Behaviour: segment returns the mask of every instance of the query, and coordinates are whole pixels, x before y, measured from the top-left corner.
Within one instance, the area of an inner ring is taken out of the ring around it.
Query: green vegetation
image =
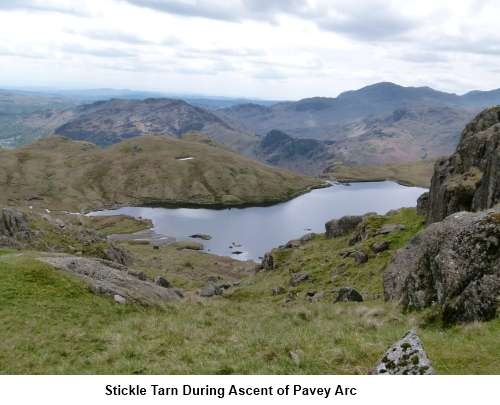
[[[90,216],[84,218],[86,225],[94,229],[107,236],[114,234],[128,234],[138,232],[152,227],[152,221],[148,219],[139,219],[134,217],[123,215],[111,215],[109,216]]]
[[[381,274],[393,251],[404,244],[423,224],[413,209],[404,209],[387,216],[372,216],[365,221],[366,239],[350,247],[347,237],[328,240],[321,235],[298,247],[275,250],[277,261],[275,270],[252,273],[254,265],[193,251],[179,251],[169,245],[155,250],[151,245],[127,245],[136,259],[132,270],[145,272],[150,276],[162,275],[175,285],[184,289],[186,297],[182,301],[155,307],[146,307],[133,304],[118,305],[109,298],[93,294],[79,281],[36,260],[38,253],[8,249],[0,250],[0,354],[0,373],[190,374],[266,373],[325,374],[366,374],[374,365],[385,349],[411,328],[416,328],[438,373],[467,374],[497,374],[498,370],[500,320],[444,328],[432,320],[432,311],[403,314],[397,305],[384,303],[381,297]],[[195,293],[211,275],[237,285],[218,297],[203,299]],[[359,290],[365,298],[364,303],[334,303],[334,290],[341,286],[350,286]],[[343,259],[339,253],[350,248],[365,251],[369,256],[368,262],[358,265],[350,257]],[[387,223],[403,224],[406,229],[385,235],[374,235],[374,230]],[[310,272],[311,278],[295,287],[289,285],[290,274],[297,270]],[[370,251],[371,244],[382,239],[390,241],[390,250],[376,255]],[[306,292],[324,291],[324,298],[314,303],[307,299]],[[272,296],[271,288],[283,285],[286,294]]]
[[[405,185],[429,187],[433,172],[434,164],[435,160],[419,160],[421,161],[368,166],[363,166],[335,165],[327,169],[323,176],[330,178],[334,178],[343,182],[370,181],[390,180],[398,182]]]
[[[271,204],[289,199],[310,189],[324,185],[324,181],[291,173],[261,164],[220,147],[196,141],[189,141],[157,136],[142,136],[119,143],[103,150],[92,144],[55,137],[47,138],[13,151],[0,151],[0,204],[31,205],[35,207],[79,211],[119,205],[237,206]],[[194,159],[183,161],[177,159],[186,155]]]

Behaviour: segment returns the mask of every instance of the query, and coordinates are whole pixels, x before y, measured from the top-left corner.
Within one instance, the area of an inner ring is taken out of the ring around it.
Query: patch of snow
[[[175,160],[181,161],[192,160],[195,158],[193,157],[185,157],[183,158],[178,158]]]

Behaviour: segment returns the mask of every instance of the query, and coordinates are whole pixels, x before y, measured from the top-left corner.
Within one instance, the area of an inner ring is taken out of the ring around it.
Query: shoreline
[[[313,185],[297,192],[283,199],[265,200],[261,202],[244,202],[236,204],[232,203],[199,203],[172,201],[163,200],[161,201],[149,201],[145,200],[138,202],[133,202],[107,205],[103,205],[99,208],[94,209],[82,210],[82,215],[88,215],[93,212],[98,212],[110,210],[114,210],[125,207],[136,207],[159,208],[168,208],[179,209],[183,208],[196,209],[211,209],[215,210],[234,209],[239,209],[259,207],[267,207],[281,204],[292,200],[315,190],[334,186],[330,180],[325,180],[323,184]]]

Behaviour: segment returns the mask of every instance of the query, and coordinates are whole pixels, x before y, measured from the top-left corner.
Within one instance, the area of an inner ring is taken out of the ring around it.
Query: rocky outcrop
[[[349,287],[342,287],[344,288],[340,288],[337,292],[337,295],[335,299],[335,302],[360,302],[364,301],[362,296],[358,291],[353,288]]]
[[[429,199],[430,193],[428,192],[424,192],[417,200],[417,204],[416,208],[417,214],[422,216],[427,217],[429,210]]]
[[[486,110],[481,113],[465,127],[455,153],[448,158],[437,160],[429,194],[429,208],[427,218],[429,223],[440,221],[449,215],[461,211],[478,211],[494,207],[500,200],[500,106]]]
[[[21,211],[17,209],[13,208],[3,208],[1,212],[0,219],[0,235],[7,238],[22,239],[26,239],[30,237],[30,233],[27,219],[25,214]]]
[[[432,224],[415,236],[406,247],[396,252],[384,275],[384,297],[389,300],[399,300],[406,309],[420,309],[436,304],[440,309],[444,323],[494,319],[496,313],[500,291],[500,209],[477,212],[461,212],[450,216],[443,221]]]
[[[290,283],[292,286],[296,286],[303,282],[308,280],[309,278],[309,273],[305,272],[299,272],[291,274]]]
[[[164,301],[178,300],[181,296],[177,290],[159,285],[149,280],[145,280],[141,277],[137,277],[134,273],[128,271],[128,267],[109,261],[96,259],[84,258],[76,256],[66,256],[59,255],[55,256],[43,256],[38,259],[61,270],[68,272],[84,281],[94,293],[106,295],[114,298],[117,303],[135,302],[143,304],[155,304]]]
[[[353,231],[363,220],[364,216],[345,216],[337,220],[335,219],[330,221],[325,224],[326,236],[328,238],[333,238],[337,237],[344,236]]]
[[[424,349],[421,341],[414,331],[409,331],[403,338],[391,346],[384,354],[370,374],[387,375],[424,375],[435,374],[432,364],[427,355]]]

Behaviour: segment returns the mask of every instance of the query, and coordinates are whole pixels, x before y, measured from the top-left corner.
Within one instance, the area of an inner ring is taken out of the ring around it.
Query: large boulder
[[[384,275],[384,292],[386,300],[399,300],[406,309],[421,309],[435,304],[440,308],[443,319],[446,323],[481,320],[488,320],[495,317],[500,293],[500,208],[476,213],[462,212],[451,215],[444,220],[430,225],[414,237],[406,247],[396,252]]]
[[[344,236],[353,231],[363,220],[364,216],[345,216],[337,220],[335,219],[330,221],[325,224],[326,236],[328,238],[333,238],[337,237]]]
[[[421,341],[414,331],[409,331],[403,338],[395,343],[387,350],[370,374],[389,375],[424,375],[435,374],[432,364],[427,355],[424,349]]]
[[[30,236],[28,221],[26,215],[21,211],[17,209],[13,208],[3,208],[0,217],[0,234],[1,236],[24,239]]]
[[[494,207],[500,200],[500,105],[482,112],[465,127],[455,153],[448,158],[438,160],[436,163],[429,196],[427,219],[429,223],[440,221],[452,213],[463,211],[479,211]]]
[[[149,280],[145,280],[138,276],[134,273],[129,271],[127,267],[114,262],[100,259],[86,258],[75,256],[53,255],[44,255],[38,259],[68,273],[69,273],[83,280],[90,288],[94,293],[106,295],[114,298],[117,303],[134,302],[153,305],[161,302],[178,300],[181,297],[177,290],[160,286]]]

